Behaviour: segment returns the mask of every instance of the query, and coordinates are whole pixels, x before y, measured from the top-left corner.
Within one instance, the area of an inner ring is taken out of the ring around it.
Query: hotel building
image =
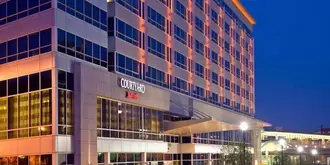
[[[260,129],[267,124],[255,119],[254,48],[252,29],[255,22],[238,0],[45,0],[0,0],[0,165],[61,165],[154,164],[220,164],[221,155],[229,154],[223,149],[233,143],[244,140],[252,154],[253,164],[260,163]],[[249,130],[243,132],[238,129],[241,122],[248,122]]]

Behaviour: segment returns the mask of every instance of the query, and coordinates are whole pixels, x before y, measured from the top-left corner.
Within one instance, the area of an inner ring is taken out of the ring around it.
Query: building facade
[[[323,134],[309,133],[286,132],[280,131],[263,131],[261,135],[262,144],[261,148],[262,154],[262,162],[267,165],[272,165],[275,160],[274,157],[279,156],[282,151],[282,147],[279,143],[280,138],[285,140],[285,144],[283,148],[284,155],[287,155],[289,160],[293,162],[299,163],[299,157],[300,153],[298,153],[298,147],[302,147],[304,149],[301,153],[301,161],[304,162],[303,164],[309,163],[312,164],[314,160],[314,164],[330,165],[330,135]],[[314,157],[311,153],[312,150],[316,150],[317,153]]]
[[[52,165],[136,164],[218,164],[226,146],[235,142],[245,140],[253,152],[253,163],[257,164],[260,159],[260,129],[266,124],[254,118],[255,111],[254,88],[254,46],[252,32],[254,20],[237,0],[44,0],[0,0],[0,164],[19,165],[35,164]],[[241,122],[248,122],[249,130],[244,133],[238,130]]]

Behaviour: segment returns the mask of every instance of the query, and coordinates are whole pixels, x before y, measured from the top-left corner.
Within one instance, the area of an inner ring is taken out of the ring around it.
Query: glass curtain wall
[[[164,113],[160,111],[131,104],[102,98],[97,98],[97,118],[98,136],[101,137],[124,138],[134,139],[157,140],[164,140],[163,131],[164,131],[163,124]]]
[[[52,95],[51,84],[52,78],[50,69],[47,71],[41,72],[1,81],[0,82],[0,139],[8,139],[21,138],[35,136],[48,135],[52,134]]]

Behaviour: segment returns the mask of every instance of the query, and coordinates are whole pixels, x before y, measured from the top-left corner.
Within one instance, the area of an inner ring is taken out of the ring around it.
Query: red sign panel
[[[126,92],[126,97],[129,98],[134,99],[138,99],[139,97],[138,93],[134,93],[129,91]]]

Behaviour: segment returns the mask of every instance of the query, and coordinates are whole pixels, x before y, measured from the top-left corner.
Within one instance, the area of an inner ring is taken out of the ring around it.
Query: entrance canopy
[[[167,134],[184,135],[182,136],[191,135],[197,133],[202,133],[222,131],[235,130],[240,129],[240,125],[243,121],[248,124],[249,130],[255,130],[260,129],[266,126],[270,126],[270,124],[258,120],[253,117],[249,116],[233,111],[227,110],[222,108],[211,106],[207,104],[193,100],[193,108],[190,107],[186,108],[189,112],[188,114],[191,114],[191,119],[189,120],[173,121],[165,124],[166,128],[164,133]],[[185,106],[179,106],[177,102],[176,105],[180,108]]]
[[[234,125],[229,124],[222,122],[217,121],[211,118],[206,118],[204,119],[187,120],[181,121],[173,122],[168,126],[168,130],[167,130],[163,133],[168,134],[173,134],[185,136],[188,136],[195,133],[202,133],[211,132],[222,131],[239,129],[239,127]]]

